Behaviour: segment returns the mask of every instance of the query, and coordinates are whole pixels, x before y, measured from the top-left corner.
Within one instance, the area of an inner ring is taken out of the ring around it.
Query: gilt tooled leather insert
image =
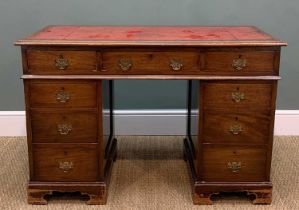
[[[222,27],[181,26],[137,26],[133,27],[119,26],[50,26],[29,37],[28,39],[41,40],[87,40],[124,41],[157,41],[155,40],[173,41],[177,40],[184,41],[206,41],[221,40],[225,41],[252,40],[272,40],[273,38],[269,35],[260,31],[254,27],[236,27],[232,26]]]

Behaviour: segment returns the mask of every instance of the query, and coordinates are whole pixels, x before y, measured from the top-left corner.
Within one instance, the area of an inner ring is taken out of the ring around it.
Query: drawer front
[[[250,147],[222,146],[205,146],[203,150],[203,181],[226,182],[245,182],[266,181],[266,149],[262,147]]]
[[[203,139],[205,143],[238,144],[264,144],[268,143],[270,123],[270,113],[238,113],[232,114],[214,113],[207,112],[204,113],[203,134]]]
[[[202,84],[204,99],[204,109],[225,109],[231,112],[240,109],[249,109],[253,110],[258,109],[271,109],[272,94],[273,84],[270,82],[210,82],[206,82]]]
[[[39,81],[41,82],[32,81],[30,84],[30,107],[58,107],[63,108],[61,107],[69,108],[74,107],[91,108],[95,108],[97,105],[97,82],[82,82],[74,81],[70,82],[56,81]]]
[[[80,111],[72,112],[61,111],[49,112],[32,111],[31,116],[32,133],[33,139],[33,143],[89,143],[93,143],[97,142],[98,121],[96,112],[84,112]]]
[[[173,52],[169,51],[165,52],[152,52],[148,51],[140,52],[133,52],[128,51],[124,52],[104,52],[102,56],[102,72],[109,74],[199,74],[199,53],[195,52]]]
[[[96,72],[97,68],[97,56],[95,51],[57,51],[35,50],[27,50],[27,63],[29,72],[35,74],[91,74]]]
[[[99,178],[97,144],[81,144],[77,145],[73,144],[33,144],[33,155],[34,177],[34,181],[74,181],[99,181]]]
[[[248,74],[255,75],[274,74],[275,70],[276,60],[277,51],[253,51],[237,52],[223,51],[217,52],[210,51],[212,52],[203,52],[201,60],[201,70],[208,73],[222,74],[231,75],[244,75]]]

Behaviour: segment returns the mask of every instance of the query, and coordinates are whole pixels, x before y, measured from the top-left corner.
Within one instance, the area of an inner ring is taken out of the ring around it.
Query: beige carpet
[[[118,159],[115,164],[112,173],[111,183],[109,191],[108,202],[106,206],[89,206],[85,205],[84,200],[76,195],[66,195],[51,197],[48,206],[34,206],[26,204],[26,183],[28,178],[27,155],[26,141],[24,137],[8,138],[1,137],[0,140],[0,160],[1,164],[0,173],[0,210],[16,210],[20,209],[37,210],[47,210],[70,209],[74,210],[85,209],[158,209],[164,210],[183,209],[245,209],[275,209],[280,210],[285,209],[292,210],[299,209],[299,137],[279,137],[275,138],[272,171],[272,179],[274,187],[273,196],[273,204],[266,206],[262,205],[256,206],[252,205],[247,197],[243,195],[223,195],[215,199],[214,206],[193,206],[191,198],[191,189],[186,164],[182,159],[182,137],[118,137],[119,143],[119,152]]]

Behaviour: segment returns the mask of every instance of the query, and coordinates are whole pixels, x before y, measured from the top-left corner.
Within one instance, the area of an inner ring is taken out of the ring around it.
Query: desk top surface
[[[257,28],[252,26],[49,26],[24,39],[19,40],[14,44],[19,45],[46,45],[69,46],[284,46],[287,44],[279,40],[275,39],[270,35],[263,32]]]

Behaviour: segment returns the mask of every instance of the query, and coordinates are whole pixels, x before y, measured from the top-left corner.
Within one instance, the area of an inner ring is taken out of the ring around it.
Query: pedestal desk
[[[276,39],[254,27],[241,26],[219,27],[181,26],[49,26],[25,39],[20,40],[15,43],[21,46],[26,107],[26,114],[30,175],[28,187],[28,202],[32,204],[47,204],[44,196],[55,191],[68,192],[78,191],[89,196],[88,204],[106,204],[110,173],[117,154],[117,141],[114,137],[113,128],[113,80],[130,79],[188,80],[188,123],[184,145],[184,157],[189,167],[192,180],[193,200],[194,204],[212,204],[211,195],[223,192],[244,191],[255,196],[254,203],[270,204],[272,188],[270,176],[277,81],[279,77],[280,48],[287,44]]]

